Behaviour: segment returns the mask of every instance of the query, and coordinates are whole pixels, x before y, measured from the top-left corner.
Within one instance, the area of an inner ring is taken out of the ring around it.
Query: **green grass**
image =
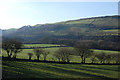
[[[111,29],[107,30],[100,30],[103,31],[105,35],[119,35],[119,29]]]
[[[39,78],[118,78],[118,74],[120,74],[120,72],[118,70],[118,65],[94,65],[78,64],[65,64],[51,63],[47,63],[33,62],[29,62],[13,61],[2,61],[2,63],[3,77],[8,78]],[[36,59],[35,53],[33,51],[33,49],[23,49],[23,51],[19,53],[18,52],[17,58],[26,59],[28,59],[28,55],[27,55],[29,52],[34,54],[32,57],[32,60]],[[54,61],[51,59],[55,57],[53,57],[54,52],[60,48],[56,47],[54,48],[44,48],[49,51],[50,51],[50,53],[47,58],[48,61]],[[95,53],[105,52],[106,54],[117,53],[118,53],[117,51],[101,50],[99,50],[93,49]],[[78,56],[73,56],[70,62],[76,62],[80,63],[81,62],[81,58]],[[33,43],[33,46],[39,46],[43,47],[44,46],[48,46],[47,44],[40,44],[34,45]],[[3,53],[3,56],[7,56],[6,52],[3,49],[2,55]],[[87,58],[86,62],[89,63],[91,62],[90,58]],[[40,59],[41,60],[43,60],[42,56]],[[57,59],[54,60],[57,61]],[[50,44],[48,45],[51,46]]]
[[[107,50],[103,50],[93,49],[95,53],[99,53],[103,52],[107,54],[118,53],[120,53],[120,51],[115,51]]]
[[[118,32],[120,30],[118,29],[110,29],[108,30],[103,30],[101,31],[108,32]]]
[[[25,59],[29,59],[28,53],[33,53],[35,55],[32,56],[32,60],[36,59],[36,56],[34,52],[34,49],[23,49],[22,52],[21,52],[17,54],[17,58]],[[55,48],[46,48],[44,49],[50,51],[50,53],[47,57],[47,60],[52,60],[53,56],[54,53],[56,53],[54,52],[60,48],[57,47],[53,47]],[[3,50],[2,53],[3,56],[7,56],[6,52]],[[43,57],[41,55],[40,60],[43,60]],[[62,48],[62,47],[61,46],[61,48]]]
[[[35,53],[33,51],[33,49],[23,49],[23,51],[17,54],[17,58],[25,59],[29,59],[28,52],[29,54],[29,52],[34,54],[33,57],[32,55],[32,60],[36,59],[36,57]],[[49,51],[50,51],[50,53],[47,57],[48,62],[49,61],[53,61],[53,57],[55,60],[55,61],[59,61],[52,55],[56,52],[55,51],[59,49],[58,47],[54,48],[44,48]],[[106,54],[117,53],[118,53],[118,51],[114,51],[104,50],[95,50],[94,48],[94,52],[97,53],[105,52]],[[81,58],[78,56],[72,56],[70,63],[71,62],[76,62],[80,63],[81,62]],[[87,63],[91,63],[91,59],[89,58],[87,58],[86,61]],[[5,51],[1,52],[4,53],[1,55],[6,56],[7,56],[7,55]],[[43,60],[43,58],[41,55],[40,60]],[[120,53],[120,52],[119,51],[119,53]],[[99,61],[98,60],[98,62],[99,62]]]
[[[13,61],[3,61],[3,67],[2,65],[3,73],[3,77],[10,78],[10,77],[13,78],[34,78],[32,77],[37,78],[118,78],[118,74],[120,74],[120,72],[118,72],[118,65],[93,65],[77,64],[63,64],[51,63],[47,63],[33,62],[29,62]]]
[[[24,47],[46,47],[55,46],[59,46],[61,45],[53,44],[24,44]]]
[[[25,59],[29,59],[28,53],[32,53],[35,55],[32,56],[32,60],[35,60],[36,58],[36,56],[33,50],[34,49],[23,49],[22,52],[21,52],[17,54],[17,58]],[[54,61],[58,61],[53,55],[56,51],[57,49],[58,51],[59,47],[55,47],[53,48],[44,48],[49,51],[50,51],[50,53],[47,57],[48,62],[49,61],[53,61],[56,60]],[[99,53],[103,52],[107,54],[116,53],[120,53],[120,51],[115,51],[105,50],[101,50],[93,49],[94,51],[94,53]],[[81,58],[78,56],[72,56],[70,63],[71,62],[76,62],[80,63],[81,62]],[[34,45],[32,46],[39,46],[37,47],[42,46],[40,47],[47,46],[53,46],[53,44],[30,44],[30,46]],[[91,63],[91,59],[89,58],[87,58],[86,61],[87,63]],[[7,56],[6,52],[3,50],[2,54],[3,56]],[[40,60],[43,60],[43,58],[41,55]],[[58,46],[60,45],[55,45]],[[25,45],[26,45],[26,44],[25,43]],[[99,62],[99,61],[98,60],[98,62]],[[54,60],[53,60],[53,59],[54,59]]]

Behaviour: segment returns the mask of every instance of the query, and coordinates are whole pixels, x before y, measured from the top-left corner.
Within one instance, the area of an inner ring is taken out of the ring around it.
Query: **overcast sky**
[[[23,1],[25,0],[20,1],[14,0],[10,2],[11,1],[6,2],[3,0],[5,2],[1,2],[0,5],[0,28],[3,29],[15,28],[19,28],[25,25],[31,25],[40,24],[51,23],[63,21],[70,20],[78,19],[82,18],[93,17],[101,16],[112,15],[117,15],[118,13],[118,2],[49,2],[31,1]]]

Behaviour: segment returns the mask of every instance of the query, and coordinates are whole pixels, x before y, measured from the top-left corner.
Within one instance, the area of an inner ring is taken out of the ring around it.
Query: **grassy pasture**
[[[17,54],[17,58],[25,59],[29,59],[28,53],[32,53],[35,55],[32,56],[32,60],[36,59],[36,56],[33,50],[34,49],[23,49],[22,52],[21,52]],[[49,51],[50,51],[50,53],[47,57],[47,60],[50,61],[55,61],[53,60],[58,61],[53,55],[55,52],[55,51],[59,49],[59,47],[54,47],[52,48],[44,48]],[[117,51],[101,50],[99,50],[93,49],[94,53],[99,53],[103,52],[107,54],[116,53],[120,53],[120,50],[119,52]],[[72,56],[70,63],[71,62],[76,62],[80,63],[81,62],[81,58],[78,56]],[[46,46],[44,47],[49,46],[53,46],[53,44],[29,44],[29,45],[33,47],[34,46],[35,46],[39,47],[39,46],[43,47]],[[89,59],[88,57],[86,60],[87,63],[90,63],[91,61],[90,57]],[[2,53],[3,56],[7,56],[6,52],[4,50]],[[43,58],[41,55],[40,60],[43,60]],[[26,44],[25,45],[26,47]],[[28,46],[28,45],[27,44],[27,46]],[[57,46],[57,45],[56,44],[56,46]],[[59,46],[59,45],[58,44],[58,46]],[[72,48],[72,47],[71,46],[71,48]],[[32,45],[33,45],[33,46],[32,46]]]
[[[3,69],[3,77],[8,78],[34,78],[32,77],[37,78],[118,78],[118,74],[120,74],[120,72],[118,72],[118,65],[93,65],[77,64],[63,64],[51,63],[47,63],[33,62],[29,62],[13,61],[3,61],[3,67],[2,65]]]
[[[96,53],[100,53],[103,52],[107,54],[118,53],[120,53],[120,51],[116,51],[106,50],[102,50],[94,49],[92,50]]]
[[[55,46],[59,46],[61,45],[53,44],[24,44],[24,47],[46,47]]]
[[[81,78],[91,78],[96,79],[109,78],[118,78],[118,74],[120,74],[119,69],[118,70],[119,65],[94,65],[78,64],[66,64],[50,63],[33,62],[14,61],[4,61],[3,59],[2,64],[2,68],[3,74],[2,72],[3,78],[10,78],[55,78],[53,79],[62,78],[76,78],[74,79]],[[34,54],[33,50],[34,49],[23,49],[23,51],[19,53],[18,52],[17,58],[28,59],[28,57],[27,53],[30,52]],[[53,55],[58,48],[59,50],[59,47],[55,47],[53,48],[45,48],[45,49],[50,51],[50,53],[46,59],[52,61]],[[100,50],[92,49],[96,52],[95,53],[105,52],[106,54],[117,53],[119,52],[115,51],[101,50]],[[79,56],[73,56],[71,60],[71,62],[81,62],[81,60]],[[7,56],[6,52],[4,51],[2,52],[3,56]],[[34,55],[32,56],[32,60],[36,59],[36,56]],[[46,46],[46,44],[39,44],[41,47]],[[86,62],[91,62],[90,58],[88,58]],[[40,59],[41,60],[43,60],[42,56]],[[39,48],[38,44],[37,45]],[[35,46],[34,44],[33,46]],[[49,45],[50,47],[50,44]]]
[[[110,35],[118,35],[119,33],[119,29],[111,29],[107,30],[101,30],[105,33],[103,34]]]
[[[101,31],[108,32],[118,32],[120,30],[118,29],[110,29],[108,30],[103,30]]]

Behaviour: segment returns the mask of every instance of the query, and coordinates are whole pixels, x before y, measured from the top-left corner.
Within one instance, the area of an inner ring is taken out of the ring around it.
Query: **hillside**
[[[3,37],[15,37],[19,38],[24,42],[36,42],[46,39],[50,38],[59,39],[78,39],[78,37],[80,38],[82,36],[95,36],[112,35],[117,35],[118,33],[118,31],[115,31],[119,29],[118,26],[118,21],[120,18],[120,17],[116,16],[104,16],[102,17],[97,17],[81,19],[76,20],[72,20],[61,22],[56,23],[52,24],[38,24],[34,26],[24,26],[18,29],[3,30],[2,33],[3,31]],[[108,30],[109,31],[106,31],[104,30]],[[113,32],[112,30],[114,29],[114,30]],[[109,30],[110,30],[111,30],[110,32]]]

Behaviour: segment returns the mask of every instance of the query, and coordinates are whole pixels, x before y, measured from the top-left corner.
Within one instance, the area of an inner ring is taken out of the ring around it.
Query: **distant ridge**
[[[116,34],[118,33],[114,31],[115,32],[104,32],[104,30],[116,29],[120,29],[118,25],[118,21],[120,20],[120,16],[118,15],[114,15],[112,16],[105,16],[95,17],[79,19],[75,20],[71,20],[54,23],[48,24],[38,24],[33,26],[27,25],[29,26],[24,26],[18,29],[14,29],[2,30],[3,36],[4,37],[18,37],[22,39],[24,43],[25,42],[34,42],[39,41],[44,38],[47,37],[58,39],[58,38],[63,39],[73,39],[77,37],[79,34],[79,38],[82,34],[82,36],[97,36],[109,34],[107,35]]]

